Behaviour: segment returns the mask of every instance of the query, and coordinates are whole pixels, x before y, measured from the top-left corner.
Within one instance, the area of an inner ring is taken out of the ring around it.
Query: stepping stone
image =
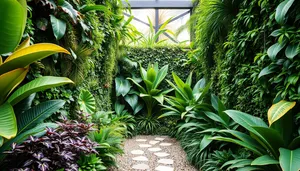
[[[155,168],[155,170],[160,171],[174,171],[174,168],[167,166],[159,166]]]
[[[140,150],[134,150],[130,152],[132,153],[130,154],[139,155],[144,154],[144,151]]]
[[[148,148],[149,151],[153,152],[157,152],[163,150],[160,148]]]
[[[149,144],[154,145],[160,142],[161,141],[153,141],[153,140],[149,142]]]
[[[157,152],[159,153],[155,153],[153,154],[159,157],[165,157],[170,155],[170,154],[163,152]]]
[[[171,159],[161,159],[157,162],[159,163],[169,165],[167,164],[172,164],[175,162]]]
[[[148,161],[148,158],[144,156],[140,156],[132,158],[133,160],[138,161]]]
[[[149,144],[148,144],[140,144],[139,147],[144,148],[148,148],[153,146]]]
[[[136,139],[137,142],[146,142],[148,140],[144,139]]]
[[[169,143],[160,143],[160,146],[171,146],[173,144]]]
[[[137,165],[133,165],[132,168],[138,170],[148,170],[151,168],[146,164],[135,164]]]
[[[161,138],[157,137],[157,138],[154,139],[158,141],[162,141],[166,138]]]

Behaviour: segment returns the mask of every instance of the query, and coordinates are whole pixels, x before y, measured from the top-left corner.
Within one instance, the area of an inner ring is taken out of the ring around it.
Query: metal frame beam
[[[129,2],[131,9],[151,8],[158,8],[163,9],[161,8],[172,9],[191,9],[193,8],[193,4],[192,1],[176,1],[172,0],[168,1],[162,1],[158,0],[154,1],[147,1],[129,0]],[[124,6],[127,7],[128,7],[128,3],[123,1]]]

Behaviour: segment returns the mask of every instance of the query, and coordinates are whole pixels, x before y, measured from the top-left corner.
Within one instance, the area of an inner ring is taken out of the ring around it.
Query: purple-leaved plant
[[[87,137],[88,133],[93,130],[93,124],[89,124],[82,122],[66,120],[64,117],[62,122],[56,122],[59,126],[55,129],[47,128],[45,136],[39,137],[34,137],[30,136],[28,140],[24,141],[22,144],[18,145],[14,143],[12,146],[12,150],[6,152],[8,155],[5,160],[7,164],[7,170],[18,171],[24,170],[29,171],[34,171],[38,170],[45,171],[49,171],[58,170],[63,168],[66,171],[78,171],[78,166],[77,162],[82,154],[88,155],[98,153],[95,149],[98,145],[97,143],[90,141]]]

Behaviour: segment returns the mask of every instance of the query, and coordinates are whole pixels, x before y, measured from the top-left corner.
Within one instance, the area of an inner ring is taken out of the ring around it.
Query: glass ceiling
[[[134,17],[131,23],[133,25],[142,33],[145,34],[149,33],[150,29],[150,25],[148,19],[148,17],[156,31],[157,31],[162,24],[169,19],[172,18],[168,24],[167,23],[166,29],[167,29],[174,33],[182,26],[186,24],[190,17],[193,6],[192,0],[128,0],[131,8],[131,14],[128,13],[128,11],[124,11],[125,16],[129,18],[132,14]],[[185,41],[190,41],[190,33],[188,29],[184,29],[175,39],[171,34],[165,33],[159,37],[159,40],[168,39],[168,42],[173,43],[177,43]],[[128,4],[124,2],[124,5],[127,6]]]
[[[135,8],[192,8],[193,6],[192,0],[128,0],[129,4],[130,4],[132,9]]]

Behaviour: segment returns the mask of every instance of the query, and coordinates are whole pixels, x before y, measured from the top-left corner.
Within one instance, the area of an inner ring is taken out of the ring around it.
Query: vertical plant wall
[[[86,89],[92,92],[95,97],[97,103],[97,107],[101,110],[111,110],[111,100],[110,98],[112,81],[115,69],[115,64],[119,42],[121,38],[119,34],[120,30],[120,24],[123,21],[122,4],[120,0],[107,1],[105,0],[84,0],[80,1],[70,0],[66,0],[57,2],[50,0],[39,0],[37,1],[32,1],[28,3],[30,12],[24,37],[29,36],[34,37],[33,42],[52,42],[60,45],[71,51],[71,55],[57,55],[45,60],[33,67],[31,73],[28,77],[29,80],[44,74],[53,75],[63,75],[68,77],[74,81],[75,86],[64,87],[55,89],[38,94],[39,100],[61,98],[67,100],[67,108],[74,109],[78,106],[74,102],[79,93],[78,89]],[[38,99],[35,103],[39,103]]]
[[[212,79],[212,88],[215,94],[218,94],[227,107],[237,109],[258,116],[266,112],[267,106],[281,99],[294,100],[299,100],[299,91],[297,91],[299,85],[298,74],[293,68],[297,63],[299,48],[299,41],[297,31],[299,24],[297,17],[299,14],[299,2],[289,0],[285,1],[285,6],[278,7],[282,1],[277,0],[271,2],[267,0],[241,1],[223,0],[204,0],[198,3],[195,9],[196,21],[196,31],[194,49],[190,61],[198,65],[198,71],[203,73],[206,78]],[[285,12],[281,13],[282,21],[278,22],[280,10]],[[283,8],[289,10],[282,10]]]

